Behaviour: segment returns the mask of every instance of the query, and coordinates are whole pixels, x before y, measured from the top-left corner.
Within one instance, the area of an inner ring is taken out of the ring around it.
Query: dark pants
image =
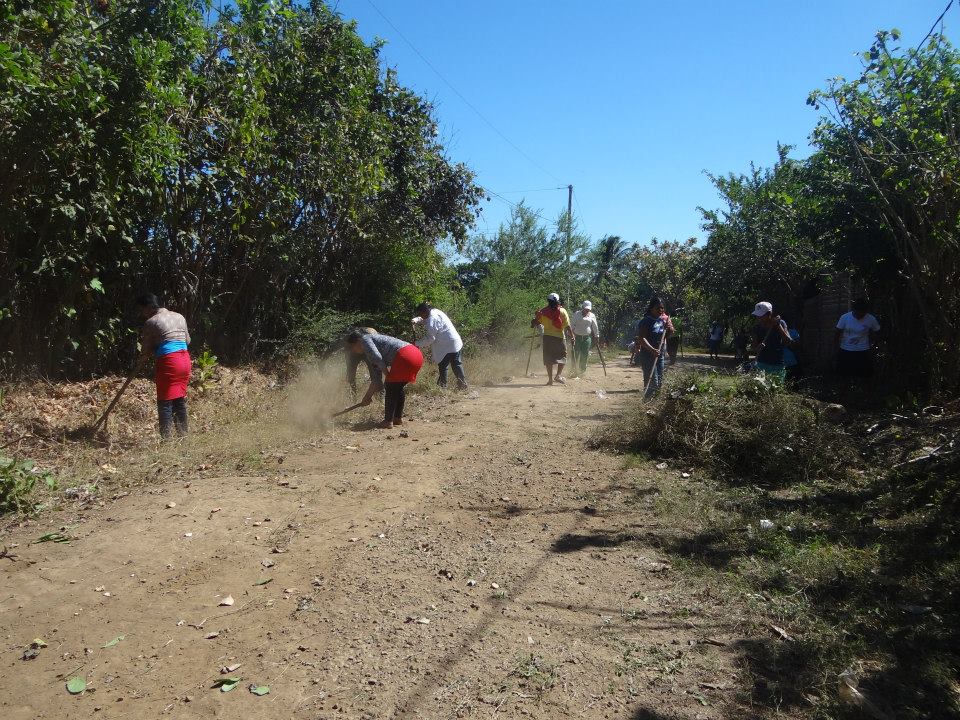
[[[384,422],[391,422],[402,419],[403,412],[405,401],[405,390],[406,382],[387,382],[385,385],[385,405]]]
[[[445,388],[447,385],[447,373],[448,367],[452,367],[453,373],[458,382],[458,386],[462,389],[467,387],[467,383],[463,367],[462,358],[462,351],[457,351],[446,354],[438,364],[439,377],[438,378],[438,385]]]
[[[165,438],[170,438],[175,427],[178,435],[182,436],[187,434],[188,428],[188,420],[186,398],[182,397],[173,400],[157,401],[159,424],[161,437]]]
[[[870,378],[873,374],[873,353],[871,350],[859,351],[848,351],[839,349],[837,359],[837,369],[840,376],[848,379],[855,378]]]

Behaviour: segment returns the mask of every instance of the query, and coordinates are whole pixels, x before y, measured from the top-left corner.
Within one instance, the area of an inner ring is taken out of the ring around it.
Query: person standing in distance
[[[541,309],[536,311],[535,316],[531,323],[531,328],[542,327],[543,334],[542,355],[548,378],[547,385],[553,385],[555,381],[561,384],[565,383],[562,373],[566,360],[565,338],[573,340],[568,313],[561,305],[559,294],[550,292],[547,299],[548,305]],[[556,365],[556,375],[553,374],[553,365]]]
[[[637,328],[636,345],[639,349],[639,360],[642,368],[645,388],[645,398],[651,398],[658,392],[663,383],[664,367],[665,339],[672,335],[674,330],[671,320],[665,312],[664,303],[659,297],[653,297],[648,304],[647,313],[639,322]]]
[[[155,294],[147,293],[138,297],[136,303],[141,316],[145,321],[141,333],[141,362],[147,363],[152,356],[154,361],[159,427],[162,439],[169,439],[175,428],[178,435],[183,436],[188,433],[188,421],[186,394],[191,374],[192,364],[188,349],[191,340],[185,318],[180,314],[161,307]]]
[[[837,360],[838,375],[845,378],[870,378],[873,373],[874,340],[880,329],[879,321],[869,312],[869,305],[866,299],[860,298],[853,302],[851,311],[841,316],[836,326],[835,339],[838,351]]]
[[[756,304],[752,314],[756,319],[756,324],[753,330],[753,348],[756,354],[756,369],[778,379],[781,383],[785,380],[786,370],[784,359],[784,348],[790,347],[795,343],[790,335],[787,324],[778,316],[774,316],[772,303],[761,301]]]
[[[414,343],[422,350],[431,348],[432,359],[438,366],[438,385],[443,388],[447,388],[447,376],[448,368],[452,367],[453,373],[457,380],[459,390],[464,390],[468,388],[462,361],[463,342],[456,328],[445,313],[435,308],[428,302],[422,302],[415,308],[417,315],[412,318],[413,325],[422,324],[425,332],[424,337]]]
[[[574,376],[583,376],[586,372],[590,350],[593,342],[599,343],[599,330],[596,316],[592,311],[592,304],[590,300],[583,300],[580,310],[576,311],[572,316],[571,327],[575,339],[573,351],[574,359]]]

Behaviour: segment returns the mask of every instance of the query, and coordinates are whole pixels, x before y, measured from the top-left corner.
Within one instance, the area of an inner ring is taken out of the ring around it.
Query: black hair
[[[852,304],[852,310],[859,312],[868,312],[870,308],[870,304],[867,299],[862,297],[854,300]]]
[[[356,329],[352,329],[344,338],[344,343],[347,345],[351,345],[357,342],[361,339],[362,335],[360,331]]]
[[[655,307],[663,304],[662,298],[655,296],[650,299],[647,309],[647,314]]]
[[[415,311],[419,314],[430,313],[428,312],[433,309],[432,303],[425,301],[416,306]]]
[[[548,299],[548,305],[553,308],[555,308],[559,306],[560,302],[559,300],[552,299]]]
[[[156,309],[160,308],[158,297],[152,293],[144,293],[136,297],[136,304],[142,307],[146,307]]]

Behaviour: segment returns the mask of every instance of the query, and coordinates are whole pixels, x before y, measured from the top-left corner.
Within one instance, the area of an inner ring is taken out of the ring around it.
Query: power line
[[[579,206],[578,196],[575,190],[573,194],[574,204],[576,205],[578,216],[582,220],[584,216],[580,204]]]
[[[952,6],[955,0],[950,0],[946,7],[934,23],[924,38],[918,44],[916,49],[919,50],[923,45],[932,35],[937,26],[942,22],[945,16]]]
[[[400,30],[371,0],[366,1],[426,65],[482,120],[507,143],[534,166],[558,182],[563,182],[552,173],[541,165],[506,136],[447,79],[413,44]]]
[[[484,192],[494,197],[495,197],[509,206],[513,209],[517,209],[519,207],[519,203],[515,203],[504,197],[498,193],[488,189],[484,189]],[[535,217],[549,224],[555,224],[556,220],[550,220],[529,208],[526,209]]]
[[[509,191],[501,191],[500,193],[501,195],[514,194],[519,194],[537,192],[543,192],[561,190],[565,190],[567,186],[558,186],[556,187],[545,188],[537,189],[523,190]]]

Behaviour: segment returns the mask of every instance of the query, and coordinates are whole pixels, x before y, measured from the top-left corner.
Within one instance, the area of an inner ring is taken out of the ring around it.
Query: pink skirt
[[[191,374],[192,362],[188,351],[182,350],[156,358],[155,365],[155,379],[157,390],[157,401],[173,400],[185,397]]]

